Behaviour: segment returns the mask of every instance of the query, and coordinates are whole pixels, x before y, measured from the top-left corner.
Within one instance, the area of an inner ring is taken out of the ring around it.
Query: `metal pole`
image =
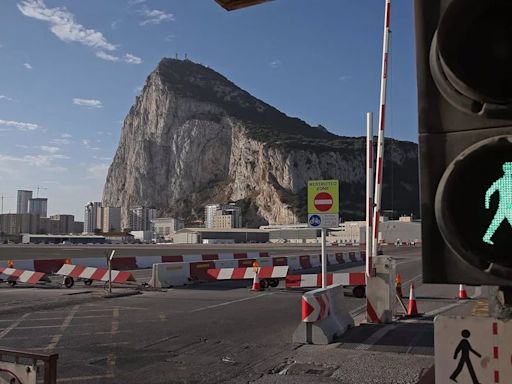
[[[110,257],[108,258],[108,262],[109,282],[109,293],[112,293],[112,272],[111,263],[113,258],[116,251],[114,249],[111,253]]]
[[[378,239],[380,215],[381,206],[382,186],[383,165],[384,143],[385,109],[386,100],[387,80],[388,54],[391,4],[391,0],[385,0],[385,13],[384,26],[383,45],[382,68],[381,86],[380,95],[379,122],[377,153],[377,162],[376,167],[377,169],[375,181],[375,191],[374,196],[375,202],[375,206],[373,218],[374,231],[372,249],[372,257],[376,257],[378,250]]]
[[[373,202],[373,135],[373,113],[369,112],[367,114],[367,158],[366,181],[366,258],[366,276],[370,277],[374,275],[373,271],[372,254],[372,238]]]
[[[325,228],[321,228],[321,255],[322,275],[322,288],[326,288],[327,284],[327,260],[325,252],[326,239],[325,232],[326,232]]]

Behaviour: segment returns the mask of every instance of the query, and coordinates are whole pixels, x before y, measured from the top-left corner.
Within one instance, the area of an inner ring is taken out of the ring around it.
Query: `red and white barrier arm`
[[[69,276],[74,278],[89,279],[87,280],[105,281],[105,282],[109,280],[109,273],[108,269],[88,267],[81,266],[68,264],[64,264],[56,273],[58,275]],[[117,283],[124,283],[130,281],[135,281],[135,279],[131,273],[123,271],[111,270],[112,282]]]
[[[0,267],[0,280],[11,281],[26,283],[31,284],[35,284],[41,280],[45,275],[44,273],[25,270],[10,268],[4,268]]]

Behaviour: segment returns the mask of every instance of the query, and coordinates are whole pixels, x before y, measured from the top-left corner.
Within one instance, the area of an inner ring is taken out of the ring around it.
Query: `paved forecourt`
[[[0,347],[59,353],[59,380],[64,383],[167,383],[171,382],[236,383],[245,381],[287,383],[329,382],[370,383],[370,378],[378,378],[384,368],[398,375],[383,383],[407,383],[432,363],[433,337],[430,329],[432,320],[380,326],[366,325],[349,332],[341,342],[325,347],[292,345],[291,337],[300,319],[300,300],[303,290],[286,290],[282,286],[262,292],[249,292],[250,281],[226,281],[200,284],[163,291],[146,291],[139,295],[104,300],[102,284],[70,289],[0,288],[0,303],[4,311],[0,324]],[[453,286],[444,287],[444,297],[435,289],[418,282],[418,306],[420,311],[431,312],[437,310],[465,312],[467,304],[456,303],[450,290],[457,291]],[[419,248],[390,248],[390,253],[395,257],[404,282],[417,278],[420,273]],[[365,310],[365,300],[347,297],[347,305],[353,315]],[[342,271],[362,271],[363,263],[342,265]],[[122,292],[130,290],[115,288]],[[136,271],[141,274],[149,271]]]

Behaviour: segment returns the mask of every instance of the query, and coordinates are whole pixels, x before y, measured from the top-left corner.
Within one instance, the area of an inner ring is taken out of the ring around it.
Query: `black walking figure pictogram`
[[[480,384],[474,370],[470,357],[470,352],[481,358],[481,354],[474,350],[471,346],[470,342],[467,340],[470,336],[470,330],[463,330],[461,333],[463,340],[460,341],[454,353],[454,359],[456,359],[460,352],[461,357],[455,371],[451,374],[450,379],[455,382],[457,382],[456,378],[457,378],[460,373],[465,365],[466,365],[471,377],[474,384]]]

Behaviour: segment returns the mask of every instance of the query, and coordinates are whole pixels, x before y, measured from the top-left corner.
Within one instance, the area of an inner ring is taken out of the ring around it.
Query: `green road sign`
[[[308,214],[339,214],[339,184],[338,180],[313,180],[308,182]]]

